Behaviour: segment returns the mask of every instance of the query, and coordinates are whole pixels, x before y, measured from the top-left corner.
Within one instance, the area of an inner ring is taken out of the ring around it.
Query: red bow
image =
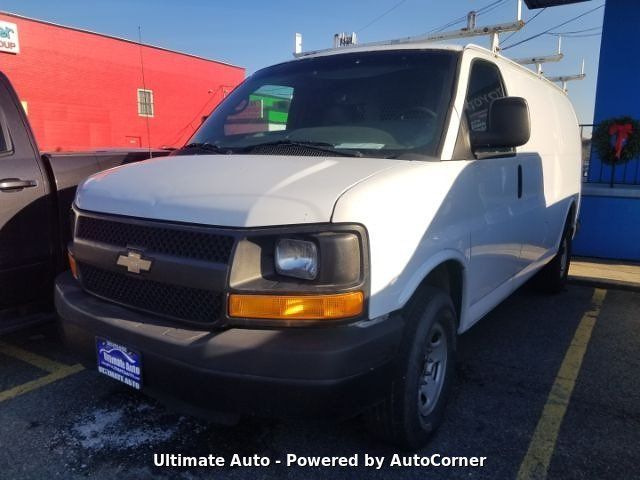
[[[615,123],[617,124],[612,124],[609,128],[609,135],[611,136],[616,135],[615,151],[615,155],[616,159],[620,160],[621,153],[624,145],[622,144],[626,141],[633,130],[632,124],[619,124]]]

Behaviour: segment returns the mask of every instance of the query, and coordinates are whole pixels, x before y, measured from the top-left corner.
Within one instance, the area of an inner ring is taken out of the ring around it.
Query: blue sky
[[[305,51],[331,46],[333,34],[342,31],[358,31],[360,42],[381,40],[422,34],[461,16],[490,4],[495,0],[381,0],[374,2],[363,0],[306,0],[289,0],[217,2],[213,0],[91,0],[3,0],[0,9],[31,17],[137,40],[137,27],[141,25],[144,42],[228,62],[246,67],[248,74],[267,65],[291,58],[295,32],[302,32]],[[591,123],[593,115],[600,42],[600,36],[576,36],[563,39],[564,60],[557,64],[547,64],[544,71],[549,75],[576,73],[583,57],[586,61],[587,80],[570,83],[569,93],[582,123]],[[508,45],[550,28],[581,13],[603,4],[605,0],[592,0],[582,3],[547,9],[504,44]],[[507,56],[518,57],[552,53],[556,47],[556,36],[545,35],[504,52]],[[507,22],[515,18],[517,0],[504,0],[502,4],[478,18],[478,25]],[[603,8],[553,31],[569,32],[602,26]],[[470,41],[488,47],[487,37],[479,37]],[[539,11],[530,11],[524,6],[524,19],[530,19]],[[398,6],[374,23],[369,23],[396,5]]]

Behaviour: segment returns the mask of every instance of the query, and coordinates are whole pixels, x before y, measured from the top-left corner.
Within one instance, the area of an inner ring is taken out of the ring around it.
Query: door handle
[[[38,186],[36,180],[23,180],[16,178],[9,178],[5,179],[0,179],[0,191],[12,191],[21,190],[25,188],[30,188]]]
[[[517,189],[518,199],[522,198],[523,190],[523,177],[522,166],[518,165],[517,175],[518,185]]]

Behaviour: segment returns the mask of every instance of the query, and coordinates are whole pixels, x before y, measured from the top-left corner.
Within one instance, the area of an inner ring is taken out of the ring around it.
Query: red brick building
[[[243,68],[187,54],[69,27],[0,12],[0,69],[10,78],[26,110],[40,148],[44,150],[76,150],[106,147],[146,147],[181,146],[200,123],[202,116],[208,114],[228,92],[244,79],[245,72]]]

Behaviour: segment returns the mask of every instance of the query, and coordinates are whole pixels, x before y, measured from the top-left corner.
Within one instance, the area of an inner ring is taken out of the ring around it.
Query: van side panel
[[[521,226],[527,230],[523,232],[522,263],[526,271],[528,264],[540,262],[545,263],[552,258],[558,248],[564,225],[572,204],[576,207],[571,223],[575,224],[580,201],[581,181],[581,145],[578,121],[573,108],[565,92],[557,86],[528,69],[505,58],[495,55],[484,49],[472,45],[465,48],[461,64],[457,95],[454,105],[457,112],[464,112],[464,102],[471,62],[477,58],[495,63],[500,70],[509,96],[520,96],[528,101],[531,123],[531,137],[528,143],[517,148],[518,157],[513,160],[520,163],[522,169],[523,191],[522,201],[518,202],[519,216],[530,219]],[[451,159],[459,128],[459,119],[455,116],[451,122],[442,156],[443,160]]]
[[[565,92],[545,79],[506,59],[494,59],[503,73],[509,96],[525,97],[529,105],[531,124],[531,137],[528,143],[517,149],[518,153],[527,155],[522,161],[526,209],[527,207],[535,217],[541,215],[544,228],[544,237],[531,230],[530,238],[537,243],[523,246],[523,254],[529,256],[528,260],[534,261],[547,254],[553,253],[557,250],[565,222],[572,203],[579,205],[579,196],[581,188],[581,145],[578,121],[573,108]],[[540,162],[540,169],[534,164]]]

